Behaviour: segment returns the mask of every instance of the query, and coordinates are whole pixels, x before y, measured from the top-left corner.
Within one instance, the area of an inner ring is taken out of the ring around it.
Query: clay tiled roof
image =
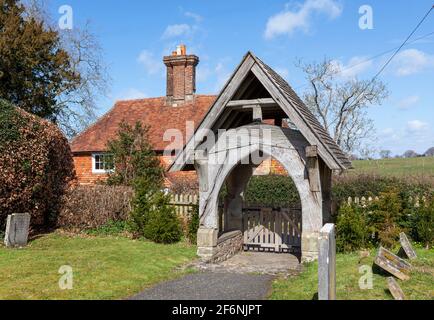
[[[93,152],[106,151],[106,145],[109,140],[115,138],[119,125],[124,120],[133,126],[138,120],[143,124],[149,126],[149,138],[151,143],[156,151],[162,151],[169,142],[163,141],[163,136],[166,130],[171,129],[177,129],[181,131],[185,142],[190,138],[185,136],[186,128],[186,121],[193,121],[196,129],[202,119],[215,100],[216,96],[204,95],[196,95],[194,101],[178,107],[166,106],[166,97],[141,99],[137,100],[118,101],[111,110],[101,117],[98,121],[72,140],[71,145],[72,152],[76,153],[83,152]],[[183,143],[177,147],[181,150]]]

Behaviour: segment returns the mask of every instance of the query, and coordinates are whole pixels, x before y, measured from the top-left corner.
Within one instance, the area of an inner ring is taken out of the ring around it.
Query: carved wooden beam
[[[321,192],[321,185],[320,174],[318,154],[318,150],[317,146],[307,146],[306,148],[307,166],[309,181],[310,186],[310,190],[313,192]]]
[[[242,100],[233,100],[228,102],[226,106],[230,108],[236,108],[234,109],[241,108],[239,109],[247,108],[251,108],[255,106],[268,107],[278,106],[278,104],[271,98],[265,98],[263,99]]]

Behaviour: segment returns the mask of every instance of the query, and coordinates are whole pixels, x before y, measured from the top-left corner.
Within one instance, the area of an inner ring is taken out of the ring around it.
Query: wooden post
[[[262,109],[260,105],[257,105],[253,107],[253,122],[262,122],[263,118],[262,111]]]
[[[336,253],[335,230],[335,224],[327,224],[320,230],[319,241],[318,273],[318,300],[336,300]]]
[[[313,192],[320,192],[321,190],[320,172],[319,168],[318,151],[317,146],[306,146],[307,168],[309,177],[310,189]]]

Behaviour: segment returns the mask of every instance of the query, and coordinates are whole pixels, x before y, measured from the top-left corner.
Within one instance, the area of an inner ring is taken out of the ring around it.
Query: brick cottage
[[[149,138],[155,152],[159,156],[164,167],[168,167],[172,159],[163,156],[164,150],[169,143],[173,146],[173,142],[164,140],[164,133],[170,129],[177,129],[183,134],[184,142],[188,141],[187,130],[187,122],[192,123],[196,129],[216,99],[216,95],[204,95],[196,94],[196,68],[200,59],[195,55],[188,55],[185,46],[181,45],[169,56],[164,57],[163,61],[167,68],[166,96],[151,98],[132,100],[117,101],[113,107],[95,123],[89,127],[71,141],[71,147],[73,154],[76,173],[80,184],[93,184],[106,180],[108,176],[107,163],[108,163],[107,142],[116,137],[119,125],[123,120],[133,126],[138,120],[144,125],[149,127]],[[269,159],[256,169],[255,175],[274,174],[286,174],[285,170],[277,161]],[[196,181],[195,171],[170,174],[166,174],[166,183],[169,187],[174,180],[183,180]],[[182,149],[184,144],[180,142],[179,145],[175,145],[175,149]]]

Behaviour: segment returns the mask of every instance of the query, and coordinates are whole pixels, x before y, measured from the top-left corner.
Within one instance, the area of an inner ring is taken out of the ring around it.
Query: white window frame
[[[101,169],[97,169],[95,168],[96,164],[96,159],[95,161],[96,156],[104,156],[109,154],[101,152],[99,153],[92,153],[92,173],[97,174],[106,174],[114,172],[114,169],[109,170]]]

